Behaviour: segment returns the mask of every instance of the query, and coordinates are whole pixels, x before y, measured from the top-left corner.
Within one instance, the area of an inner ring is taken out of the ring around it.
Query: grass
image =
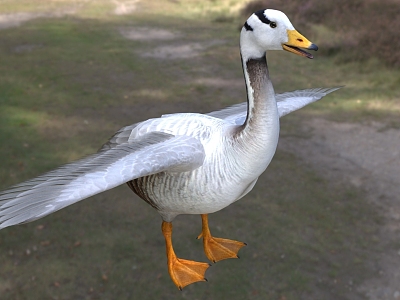
[[[33,223],[4,229],[0,233],[0,299],[169,299],[173,298],[208,299],[230,298],[235,299],[309,299],[311,295],[322,295],[320,299],[355,299],[359,296],[347,284],[350,280],[356,284],[372,275],[367,263],[379,248],[374,238],[381,222],[377,208],[367,205],[362,192],[346,185],[339,186],[324,180],[308,166],[288,153],[278,152],[267,171],[260,178],[255,188],[246,198],[210,217],[211,229],[215,235],[245,241],[250,245],[241,251],[241,260],[220,261],[207,272],[209,283],[190,285],[181,294],[176,290],[168,276],[163,238],[160,231],[160,218],[152,208],[132,194],[128,187],[121,187],[86,200]],[[60,1],[51,3],[56,8],[79,4],[81,8],[74,16],[33,20],[19,27],[2,30],[0,38],[0,144],[0,156],[4,158],[0,170],[0,187],[5,188],[97,150],[110,135],[122,126],[165,113],[184,111],[208,112],[245,99],[244,87],[240,86],[209,85],[195,80],[203,78],[229,80],[242,79],[242,73],[239,61],[237,19],[223,16],[222,11],[229,6],[236,8],[237,1],[206,1],[199,7],[192,0],[175,4],[169,1],[147,2],[132,16],[113,16],[111,2],[84,2]],[[384,67],[376,61],[345,63],[338,64],[333,57],[324,56],[312,61],[282,53],[271,52],[268,57],[276,91],[345,84],[346,88],[307,108],[282,120],[282,134],[300,134],[296,128],[305,118],[319,116],[338,121],[366,122],[379,121],[393,127],[398,126],[399,71]],[[179,256],[205,261],[201,243],[195,239],[200,229],[200,218],[196,216],[179,216],[174,223],[174,243]],[[144,59],[138,54],[156,49],[160,44],[179,45],[196,42],[205,44],[211,40],[222,41],[208,46],[191,59],[181,60]],[[172,41],[133,41],[122,38],[119,29],[136,27],[161,28],[182,34]],[[44,4],[37,7],[30,1],[20,4],[11,1],[0,9],[5,13],[25,11],[47,11]]]

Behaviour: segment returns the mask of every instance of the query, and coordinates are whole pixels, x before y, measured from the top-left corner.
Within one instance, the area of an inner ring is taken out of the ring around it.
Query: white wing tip
[[[320,88],[320,92],[325,94],[326,95],[333,92],[338,90],[346,86],[344,86],[343,84],[343,86],[339,86],[326,88]]]
[[[279,116],[282,117],[292,112],[302,108],[307,105],[311,103],[315,102],[321,99],[327,95],[343,87],[344,86],[335,86],[337,87],[321,88],[323,87],[310,89],[291,91],[293,92],[288,92],[276,95],[278,104]]]

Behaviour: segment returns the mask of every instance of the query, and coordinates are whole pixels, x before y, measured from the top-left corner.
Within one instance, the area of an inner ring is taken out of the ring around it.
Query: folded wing
[[[29,222],[38,219],[74,203],[96,194],[115,187],[133,179],[165,171],[189,171],[197,168],[202,165],[205,156],[203,146],[197,139],[187,136],[179,136],[158,132],[153,132],[136,139],[131,143],[120,144],[64,166],[33,179],[14,186],[7,190],[0,193],[0,229],[13,225]]]

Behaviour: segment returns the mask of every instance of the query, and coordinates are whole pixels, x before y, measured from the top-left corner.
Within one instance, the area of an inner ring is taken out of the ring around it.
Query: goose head
[[[255,59],[263,57],[267,50],[285,50],[298,55],[312,59],[313,57],[311,54],[299,48],[311,50],[318,50],[318,47],[302,35],[295,29],[286,15],[281,11],[270,9],[266,9],[255,12],[251,15],[245,23],[242,29],[241,34],[240,41],[242,56],[245,60],[253,58]]]

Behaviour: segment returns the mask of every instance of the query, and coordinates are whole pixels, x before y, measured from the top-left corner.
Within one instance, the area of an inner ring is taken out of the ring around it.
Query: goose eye
[[[276,28],[277,26],[278,25],[274,22],[271,22],[270,25],[271,28]]]

